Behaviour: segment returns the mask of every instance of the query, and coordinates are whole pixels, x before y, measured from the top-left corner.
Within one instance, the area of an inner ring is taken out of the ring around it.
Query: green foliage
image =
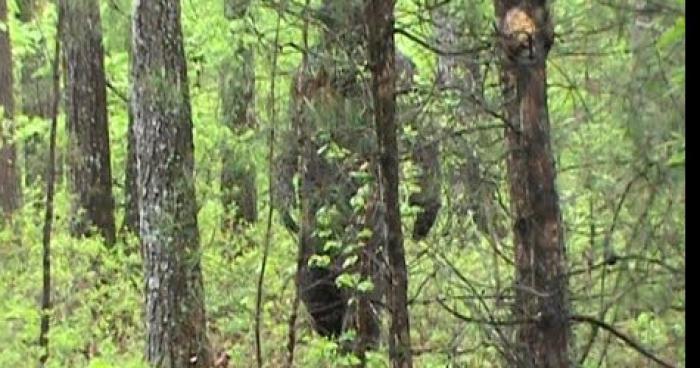
[[[593,3],[581,0],[551,2],[557,37],[548,62],[548,102],[558,190],[563,217],[573,311],[602,319],[676,366],[685,365],[685,61],[685,1],[671,1],[653,13],[648,28],[636,29],[632,1]],[[435,301],[476,321],[509,320],[513,301],[513,250],[502,122],[498,117],[503,103],[496,54],[492,48],[459,56],[474,61],[477,70],[459,72],[466,91],[439,91],[435,84],[438,55],[397,32],[396,47],[415,63],[414,91],[399,97],[401,166],[400,201],[408,268],[412,335],[416,367],[504,367],[499,351],[514,334],[512,327],[462,321]],[[208,326],[213,348],[230,352],[233,366],[248,366],[253,355],[256,284],[267,226],[266,220],[231,231],[222,229],[221,157],[226,151],[255,168],[259,211],[268,216],[268,137],[290,127],[290,82],[301,60],[302,34],[302,2],[252,0],[245,16],[227,20],[223,0],[181,1],[194,131],[196,187]],[[122,234],[113,248],[107,249],[99,239],[74,239],[68,235],[70,206],[66,167],[61,165],[57,182],[56,215],[52,237],[52,299],[49,367],[144,367],[143,279],[139,244],[133,235]],[[34,366],[40,354],[38,346],[44,183],[23,187],[23,208],[0,236],[0,367]],[[123,222],[128,115],[131,0],[101,1],[108,93],[110,147],[118,229]],[[284,365],[298,250],[296,235],[288,233],[275,214],[262,303],[262,345],[267,367]],[[337,224],[364,213],[378,184],[370,167],[344,172],[361,185],[350,201],[352,210],[326,206],[317,213],[315,235],[324,239],[324,255],[311,256],[309,264],[327,268],[336,254],[347,256],[344,267],[358,266],[357,249],[373,235],[369,228],[353,234],[356,245]],[[417,190],[418,166],[408,158],[408,147],[423,136],[440,142],[443,206],[430,236],[417,242],[409,237],[417,209],[409,205],[408,197]],[[242,62],[234,51],[239,44],[250,45],[255,53],[255,127],[235,134],[223,124],[218,87],[221,69]],[[35,20],[24,24],[12,15],[0,29],[10,28],[16,97],[21,95],[22,68],[28,56],[40,54],[41,64],[34,76],[50,76],[57,15],[53,2],[43,1]],[[309,105],[322,146],[318,153],[328,159],[342,161],[354,159],[351,149],[330,139],[343,128],[362,129],[367,122],[356,112],[372,105],[362,100],[354,106]],[[312,332],[309,317],[302,304],[297,322],[296,367],[339,367],[356,365],[359,358],[342,350],[340,342],[321,338]],[[450,12],[463,36],[456,49],[477,49],[484,42],[493,40],[492,1],[451,2]],[[649,362],[600,331],[582,367],[606,367],[647,366]],[[49,120],[23,115],[18,108],[13,123],[23,176],[32,167],[23,156],[29,137],[38,136],[40,157],[46,157]],[[436,44],[424,2],[399,0],[396,9],[397,27],[428,43]],[[335,282],[349,291],[371,292],[377,285],[354,272],[345,272]],[[366,367],[389,367],[386,343],[366,355]],[[592,334],[591,326],[578,324],[574,326],[574,351],[579,354]],[[58,134],[59,164],[70,144],[61,110]],[[473,213],[485,207],[491,232],[481,229]],[[278,45],[273,45],[278,6],[285,10]],[[611,250],[623,258],[614,266],[602,266],[605,252]],[[309,45],[315,45],[320,38],[318,21],[310,21]],[[648,47],[632,53],[632,33],[637,31]],[[479,159],[476,176],[470,169],[472,154]],[[84,353],[92,343],[97,353],[88,361]],[[18,11],[16,2],[8,0],[10,15]],[[273,49],[278,51],[277,65],[271,65]],[[484,90],[470,86],[479,79]],[[270,96],[274,68],[274,99]],[[369,148],[369,142],[349,142]]]

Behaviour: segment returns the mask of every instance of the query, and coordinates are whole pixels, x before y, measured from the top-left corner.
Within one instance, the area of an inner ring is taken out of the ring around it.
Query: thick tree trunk
[[[387,289],[387,300],[392,316],[389,341],[390,353],[393,367],[403,368],[412,366],[409,316],[407,306],[407,292],[408,278],[405,260],[401,223],[398,186],[399,182],[399,164],[396,119],[396,83],[394,33],[394,0],[367,0],[366,11],[366,18],[368,25],[369,45],[369,64],[372,74],[372,90],[375,126],[378,138],[380,173],[380,188],[381,198],[385,207],[386,235],[386,247],[388,256],[390,285]]]
[[[209,367],[211,362],[206,334],[205,308],[195,193],[192,125],[186,64],[181,28],[179,0],[138,0],[134,2],[133,23],[133,104],[138,167],[140,230],[144,258],[146,293],[147,359],[152,365],[160,367]]]
[[[516,290],[515,319],[526,321],[517,329],[517,367],[557,368],[571,366],[568,354],[570,332],[566,269],[562,221],[555,184],[555,169],[549,134],[550,129],[547,106],[546,75],[546,57],[553,40],[552,24],[543,1],[515,1],[497,0],[495,6],[501,35],[502,69],[508,126],[505,133],[509,155],[507,160],[512,208],[514,215],[514,241],[516,252]]]
[[[73,222],[71,232],[76,236],[88,235],[93,226],[97,228],[108,244],[114,244],[115,238],[114,202],[112,191],[111,161],[110,157],[103,47],[99,4],[98,0],[61,0],[60,4],[64,17],[64,30],[61,36],[64,49],[66,71],[66,101],[67,123],[70,140],[70,151],[68,159],[73,197]]]
[[[0,30],[0,87],[0,141],[0,210],[5,218],[9,220],[20,205],[21,199],[21,191],[17,160],[13,121],[14,113],[13,76],[12,60],[9,29],[7,19],[8,8],[6,0],[0,0],[0,23],[5,24],[5,28]]]

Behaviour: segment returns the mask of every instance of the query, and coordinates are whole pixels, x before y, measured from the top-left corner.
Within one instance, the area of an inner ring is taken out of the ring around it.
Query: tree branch
[[[670,368],[676,368],[671,364],[666,362],[657,357],[646,349],[639,343],[635,341],[631,338],[619,331],[611,325],[605,322],[590,316],[578,315],[573,315],[569,318],[575,322],[584,322],[603,329],[612,334],[639,353],[663,367]]]

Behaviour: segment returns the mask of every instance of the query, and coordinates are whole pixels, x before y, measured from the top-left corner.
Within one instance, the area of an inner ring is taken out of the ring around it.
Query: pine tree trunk
[[[374,116],[379,148],[380,184],[381,198],[385,207],[386,235],[386,248],[388,256],[390,285],[387,289],[387,300],[392,316],[389,343],[392,366],[396,368],[412,367],[409,315],[407,307],[407,288],[408,282],[400,214],[398,185],[399,181],[399,164],[396,119],[396,85],[394,33],[394,0],[367,0],[366,11],[369,39],[369,64],[372,74],[372,92],[374,108]]]
[[[553,41],[552,25],[544,1],[521,1],[518,7],[513,1],[497,0],[495,9],[499,22],[502,57],[502,73],[508,123],[505,134],[509,155],[507,161],[512,209],[514,216],[514,241],[516,256],[516,289],[515,320],[528,321],[519,326],[516,334],[518,367],[557,368],[571,366],[568,354],[570,331],[567,291],[566,263],[564,250],[562,221],[555,184],[555,164],[551,148],[546,85],[546,57]]]
[[[211,362],[206,333],[205,307],[194,182],[194,153],[189,92],[180,16],[180,0],[136,0],[133,9],[133,104],[138,167],[140,230],[144,258],[146,293],[147,359],[153,366],[178,368],[191,367],[209,367]]]
[[[68,159],[73,197],[73,216],[72,233],[76,236],[89,235],[92,226],[97,228],[108,244],[114,244],[115,238],[114,202],[112,191],[112,183],[107,112],[103,46],[99,2],[95,0],[61,0],[60,5],[65,16],[63,32],[61,36],[64,49],[66,72],[66,103],[67,123],[70,140],[70,151]]]
[[[6,0],[0,0],[0,23],[5,24],[5,28],[0,30],[0,86],[4,86],[0,90],[0,207],[3,217],[10,219],[15,211],[19,208],[21,200],[21,191],[17,160],[13,121],[14,113],[13,78],[12,57],[10,41],[10,34],[7,20],[8,9]]]

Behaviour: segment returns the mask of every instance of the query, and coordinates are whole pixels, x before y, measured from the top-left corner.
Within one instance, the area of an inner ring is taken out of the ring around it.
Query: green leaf
[[[681,16],[676,19],[676,21],[673,26],[667,30],[658,38],[657,45],[658,49],[665,49],[674,44],[683,40],[685,36],[685,17]]]
[[[325,255],[313,255],[309,258],[308,265],[312,267],[326,268],[330,265],[331,261],[330,257]]]
[[[374,285],[372,281],[370,280],[362,280],[357,286],[358,291],[363,292],[370,292],[374,289]]]
[[[327,241],[324,245],[324,251],[329,252],[334,252],[341,249],[343,244],[339,241],[335,240],[329,240],[331,241]]]
[[[357,236],[359,240],[363,240],[365,241],[371,239],[372,235],[373,237],[373,233],[372,229],[368,228],[363,228],[358,234]]]
[[[354,288],[358,283],[359,279],[359,275],[355,274],[343,273],[336,278],[336,285],[342,288],[344,287],[347,288]]]
[[[358,258],[357,254],[347,258],[344,262],[342,267],[345,269],[353,265],[357,262]]]

